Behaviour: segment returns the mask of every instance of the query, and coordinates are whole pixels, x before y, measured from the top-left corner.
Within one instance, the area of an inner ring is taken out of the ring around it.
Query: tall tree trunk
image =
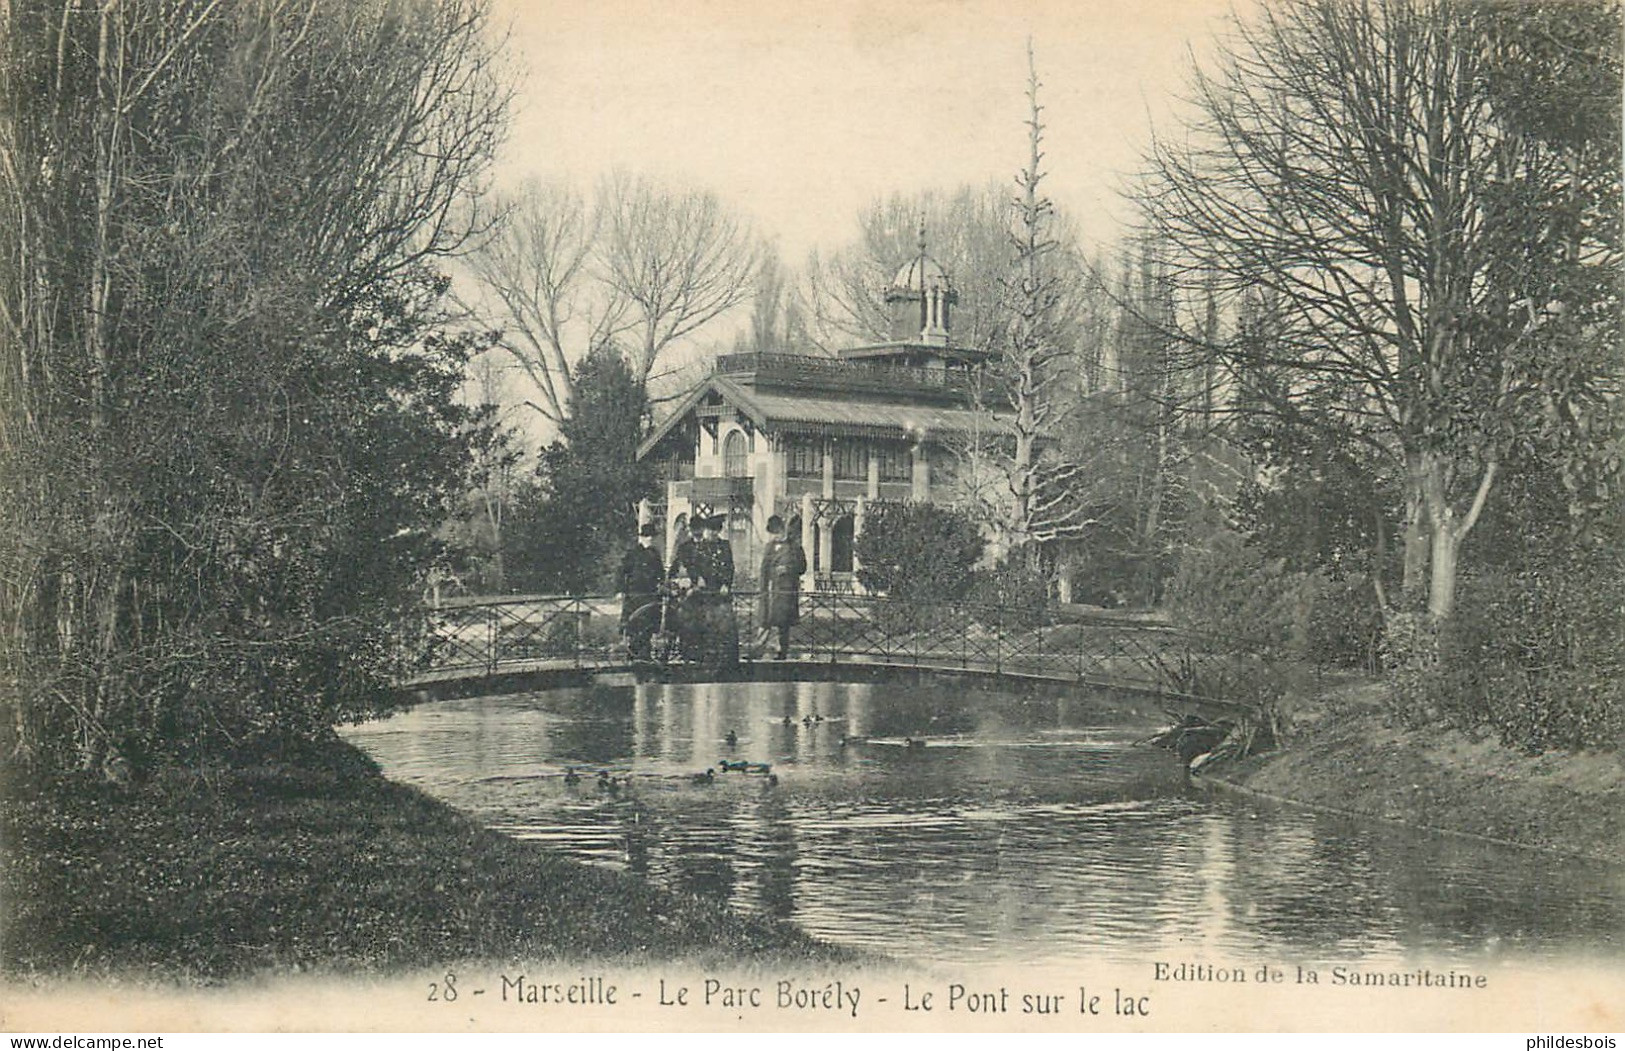
[[[1433,532],[1430,565],[1430,582],[1428,598],[1429,615],[1436,621],[1446,620],[1453,614],[1461,534],[1447,522],[1437,524]]]
[[[1429,515],[1433,525],[1431,540],[1431,570],[1428,603],[1429,614],[1436,621],[1447,620],[1453,615],[1457,582],[1460,544],[1477,521],[1494,481],[1498,465],[1494,460],[1486,465],[1473,500],[1466,513],[1458,516],[1448,502],[1447,480],[1448,476],[1447,465],[1436,457],[1429,457],[1427,461],[1429,468],[1425,476]]]
[[[1418,452],[1407,452],[1405,457],[1403,547],[1403,570],[1401,586],[1402,601],[1407,608],[1419,607],[1428,589],[1427,575],[1430,551],[1430,527],[1425,487],[1423,456]]]
[[[1015,451],[1011,466],[1013,498],[1009,541],[1012,552],[1025,547],[1030,537],[1034,460],[1034,414],[1029,391],[1031,386],[1024,374],[1021,379],[1021,394],[1016,422]]]
[[[1159,424],[1157,432],[1157,453],[1152,468],[1143,521],[1138,572],[1139,578],[1138,598],[1141,605],[1148,607],[1155,603],[1157,587],[1157,566],[1160,553],[1158,535],[1162,527],[1162,507],[1166,485],[1165,468],[1167,438],[1166,429]]]
[[[1385,582],[1387,559],[1387,522],[1384,512],[1379,508],[1374,516],[1374,528],[1373,557],[1370,575],[1378,610],[1385,613],[1388,608],[1388,597]]]
[[[505,564],[503,545],[503,508],[501,498],[492,496],[488,489],[481,493],[485,511],[492,537],[492,554],[489,587],[499,594],[506,591]]]
[[[110,229],[115,175],[118,101],[112,82],[119,73],[112,51],[114,2],[101,4],[98,28],[97,59],[97,88],[92,121],[96,169],[95,221],[90,249],[89,286],[86,291],[84,330],[90,379],[91,495],[86,511],[90,516],[90,590],[83,607],[90,617],[85,638],[89,645],[90,675],[86,698],[88,715],[81,739],[79,760],[82,770],[99,769],[106,754],[106,718],[113,702],[109,694],[118,638],[118,607],[123,568],[118,564],[120,527],[105,456],[109,441],[109,397],[110,359],[108,330]]]

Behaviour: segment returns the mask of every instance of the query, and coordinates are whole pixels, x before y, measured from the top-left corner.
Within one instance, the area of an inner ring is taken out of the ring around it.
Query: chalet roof
[[[996,352],[949,344],[933,344],[923,343],[917,340],[898,340],[843,348],[838,351],[841,361],[856,361],[912,355],[930,356],[964,364],[983,364],[997,357]]]
[[[756,392],[778,391],[818,397],[896,402],[938,402],[953,407],[965,407],[975,384],[974,376],[962,369],[902,364],[911,355],[942,359],[952,348],[935,348],[920,344],[898,343],[859,349],[883,351],[866,360],[854,360],[843,350],[841,358],[775,353],[753,353],[722,355],[715,361],[714,372]]]
[[[722,375],[713,375],[696,387],[641,443],[637,456],[644,457],[688,414],[695,411],[712,391],[763,430],[787,433],[867,437],[926,438],[935,436],[1008,431],[1008,424],[994,414],[967,409],[917,404],[895,404],[758,391]]]

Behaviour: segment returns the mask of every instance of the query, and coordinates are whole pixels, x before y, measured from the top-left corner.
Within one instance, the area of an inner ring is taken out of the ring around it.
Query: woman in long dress
[[[764,654],[770,634],[777,632],[777,660],[787,658],[790,628],[799,621],[799,585],[806,568],[805,557],[800,545],[786,539],[784,521],[779,515],[771,515],[767,521],[768,542],[764,550],[759,577],[760,592],[758,609],[760,630],[757,642],[757,651]]]
[[[736,664],[739,658],[739,648],[737,622],[733,609],[732,588],[736,576],[731,544],[720,535],[726,516],[718,515],[706,520],[698,555],[702,578],[705,583],[703,598],[705,632],[701,648],[703,662],[714,667]]]
[[[735,570],[730,544],[720,536],[724,515],[697,519],[702,535],[683,556],[689,589],[682,606],[685,629],[684,657],[714,666],[736,663],[738,659],[737,623],[733,612],[731,590],[734,582]]]

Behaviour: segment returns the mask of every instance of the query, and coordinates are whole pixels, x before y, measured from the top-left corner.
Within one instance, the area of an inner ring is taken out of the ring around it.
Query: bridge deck
[[[400,686],[428,695],[465,695],[478,690],[533,689],[611,684],[622,686],[651,682],[893,681],[926,677],[969,677],[1118,690],[1152,695],[1188,707],[1245,712],[1257,706],[1253,700],[1191,693],[1165,678],[1166,665],[1117,647],[1046,653],[1012,646],[1007,656],[996,648],[986,653],[892,646],[866,651],[829,646],[795,651],[787,660],[753,660],[745,655],[735,664],[703,664],[684,661],[630,661],[622,649],[578,647],[556,656],[508,655],[498,647],[487,648],[477,659],[445,664],[413,675]]]

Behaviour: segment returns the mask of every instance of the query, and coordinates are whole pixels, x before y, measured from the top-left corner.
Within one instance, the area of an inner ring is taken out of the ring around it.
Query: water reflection
[[[925,686],[786,683],[596,688],[440,702],[349,731],[393,777],[425,788],[510,835],[536,839],[591,863],[624,867],[674,889],[726,902],[735,910],[790,919],[821,938],[923,961],[988,963],[1163,958],[1398,959],[1440,953],[1467,960],[1582,952],[1622,955],[1625,891],[1622,870],[1276,808],[1195,798],[1167,754],[1135,744],[1163,718],[1151,703],[1077,694],[1010,694],[953,683]],[[778,784],[762,774],[724,770],[723,763],[770,763]],[[579,784],[565,782],[570,767],[583,768]]]

